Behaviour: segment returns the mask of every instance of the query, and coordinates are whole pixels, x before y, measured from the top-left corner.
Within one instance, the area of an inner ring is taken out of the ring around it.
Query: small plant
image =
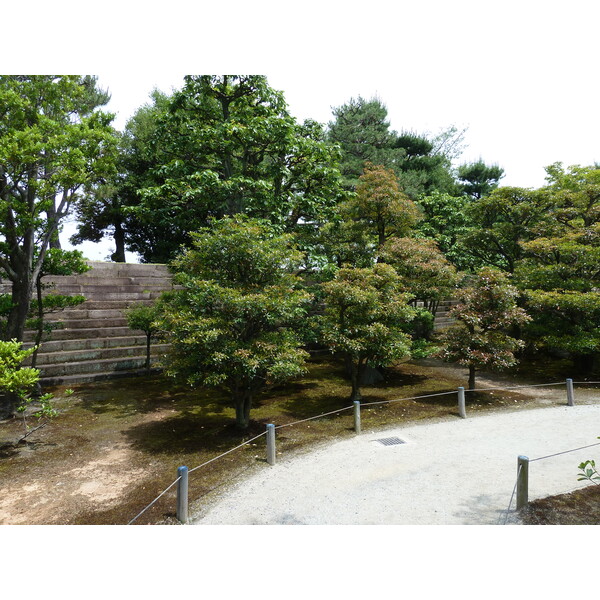
[[[578,481],[589,481],[595,484],[600,485],[600,475],[597,470],[594,460],[588,460],[581,463],[578,467],[580,471]]]
[[[126,313],[127,322],[130,329],[143,331],[146,335],[146,359],[145,366],[147,374],[150,374],[151,352],[151,343],[152,337],[158,332],[158,327],[155,323],[158,313],[157,305],[138,305],[128,309]]]
[[[0,407],[5,415],[12,416],[16,413],[22,414],[25,435],[15,443],[22,441],[29,435],[47,424],[47,420],[31,429],[27,421],[27,416],[33,416],[39,419],[55,417],[56,412],[52,407],[50,402],[53,396],[49,393],[38,397],[33,396],[39,381],[39,371],[34,368],[21,366],[23,362],[35,352],[35,347],[26,350],[22,349],[22,342],[12,341],[0,341]],[[28,414],[33,402],[38,406],[35,412]]]

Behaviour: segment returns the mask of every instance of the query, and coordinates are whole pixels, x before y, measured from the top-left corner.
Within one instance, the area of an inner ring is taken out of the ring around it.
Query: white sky
[[[502,2],[422,0],[411,2],[373,0],[367,3],[309,0],[289,6],[271,0],[231,1],[213,7],[190,1],[174,0],[167,5],[154,1],[142,3],[110,0],[83,21],[78,2],[64,1],[51,4],[33,2],[39,16],[38,33],[43,36],[49,21],[67,20],[57,30],[70,32],[8,60],[9,72],[72,72],[96,74],[113,95],[109,109],[117,113],[116,125],[120,130],[137,108],[145,103],[154,86],[167,92],[182,85],[184,73],[250,73],[267,75],[271,86],[284,92],[292,114],[299,119],[310,118],[325,123],[331,119],[331,108],[347,102],[351,97],[378,97],[386,104],[393,129],[435,133],[450,126],[467,127],[466,148],[460,163],[479,159],[502,166],[507,174],[501,184],[535,188],[544,184],[544,167],[559,160],[566,165],[600,162],[600,121],[598,117],[597,30],[600,5],[596,0],[560,1],[507,0]],[[109,251],[85,245],[89,258],[102,259]],[[72,32],[84,21],[85,25],[79,35]],[[35,24],[30,39],[36,40]]]

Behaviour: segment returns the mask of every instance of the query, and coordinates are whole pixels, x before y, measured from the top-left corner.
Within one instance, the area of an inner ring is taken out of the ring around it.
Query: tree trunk
[[[245,430],[248,428],[250,420],[250,413],[252,402],[252,393],[247,391],[240,393],[235,399],[236,419],[236,427],[241,430]]]
[[[475,387],[475,377],[476,369],[473,365],[469,365],[469,372],[468,389],[472,391]]]
[[[18,341],[23,341],[25,326],[29,311],[33,291],[31,283],[28,279],[22,280],[12,282],[12,299],[13,307],[9,314],[7,326],[7,340],[14,339]]]
[[[113,238],[115,243],[116,249],[111,258],[114,262],[121,263],[126,263],[125,248],[125,234],[121,223],[119,222],[114,224],[115,229]]]

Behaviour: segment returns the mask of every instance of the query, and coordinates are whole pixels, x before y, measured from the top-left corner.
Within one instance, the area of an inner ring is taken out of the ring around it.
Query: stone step
[[[40,353],[37,358],[36,366],[45,371],[47,365],[54,365],[62,363],[78,363],[86,361],[99,361],[107,359],[117,359],[133,357],[137,358],[141,356],[145,358],[146,354],[145,346],[139,345],[132,346],[91,349],[57,352],[52,352]],[[151,347],[151,355],[156,355],[163,354],[167,350],[169,346],[164,344],[153,344]]]
[[[67,363],[48,365],[44,367],[41,375],[41,379],[60,377],[67,375],[91,375],[109,373],[116,373],[141,369],[145,366],[145,355],[141,355],[128,357],[103,359],[92,361],[80,361]],[[155,356],[152,361],[155,365],[159,360]]]
[[[63,313],[62,318],[52,321],[48,320],[48,322],[55,322],[62,324],[60,329],[84,329],[95,328],[102,329],[106,328],[123,327],[127,327],[127,319],[123,316],[111,318],[87,319],[71,319],[68,315]]]
[[[103,327],[99,328],[95,327],[90,328],[70,329],[59,329],[53,330],[51,334],[46,334],[43,339],[51,341],[101,338],[122,337],[131,335],[141,335],[143,332],[132,330],[128,327],[124,326],[118,327]],[[30,331],[26,331],[24,337],[24,342],[31,342],[34,338],[34,332]]]
[[[47,341],[42,342],[39,355],[47,353],[64,353],[72,351],[105,348],[127,347],[134,346],[143,346],[145,349],[146,341],[146,334],[126,336],[105,337],[81,339],[61,340],[55,340],[51,338]],[[29,348],[33,346],[32,342],[24,343],[24,348]]]
[[[40,382],[44,389],[50,388],[54,386],[65,386],[90,383],[104,381],[111,379],[146,376],[146,370],[145,369],[134,369],[130,371],[108,372],[102,373],[66,375],[40,378]],[[161,369],[151,367],[151,373],[158,373]]]

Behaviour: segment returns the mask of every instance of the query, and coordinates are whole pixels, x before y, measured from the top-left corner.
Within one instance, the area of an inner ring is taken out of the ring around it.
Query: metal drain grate
[[[385,446],[404,444],[405,442],[401,439],[397,437],[390,437],[388,438],[383,438],[375,440],[377,442]]]

